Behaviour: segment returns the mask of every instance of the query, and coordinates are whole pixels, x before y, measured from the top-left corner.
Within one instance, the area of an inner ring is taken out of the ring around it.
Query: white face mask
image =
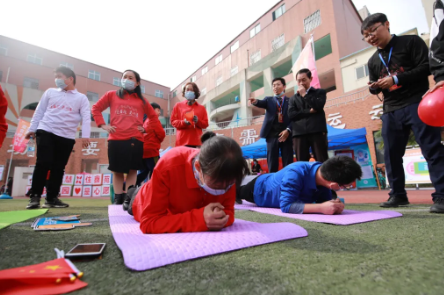
[[[64,79],[63,79],[57,78],[59,79],[55,79],[55,83],[57,87],[61,89],[65,89],[68,85],[66,84]]]
[[[233,185],[234,184],[229,185],[226,189],[215,189],[211,188],[202,181],[200,179],[199,173],[193,164],[193,169],[196,180],[201,188],[205,190],[209,194],[217,196],[225,194]]]
[[[121,84],[124,89],[130,91],[134,90],[136,87],[134,82],[130,80],[126,79],[121,79]]]

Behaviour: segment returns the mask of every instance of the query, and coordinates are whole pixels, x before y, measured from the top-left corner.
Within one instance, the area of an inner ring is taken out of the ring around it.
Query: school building
[[[188,81],[196,82],[202,92],[198,102],[206,107],[210,123],[209,129],[237,140],[242,147],[258,140],[264,111],[248,104],[248,97],[260,99],[272,94],[272,80],[276,77],[283,77],[287,83],[286,95],[291,97],[297,88],[291,69],[308,40],[313,36],[316,64],[322,88],[327,91],[327,101],[325,109],[328,124],[336,128],[352,129],[366,127],[367,139],[373,163],[383,164],[383,154],[375,147],[380,140],[374,133],[381,128],[380,115],[382,111],[382,103],[377,97],[369,94],[366,84],[368,80],[367,61],[375,50],[362,40],[360,29],[363,19],[371,13],[365,7],[358,11],[351,0],[281,0],[231,41],[173,89],[146,80],[142,81],[142,90],[148,101],[158,103],[162,109],[161,121],[167,132],[167,136],[162,145],[162,149],[175,145],[175,131],[169,124],[170,113],[176,103],[184,100],[181,90]],[[7,118],[9,125],[8,135],[0,151],[0,169],[4,169],[0,179],[4,182],[11,157],[11,143],[19,117],[29,121],[43,92],[54,85],[53,69],[61,64],[73,68],[77,75],[77,89],[87,95],[93,105],[107,90],[118,90],[121,72],[110,69],[16,40],[0,36],[0,82],[8,97],[9,107]],[[92,146],[83,150],[80,142],[76,143],[66,170],[70,175],[82,172],[97,173],[106,173],[108,165],[106,134],[92,122]],[[24,154],[14,154],[12,160],[12,175],[15,166],[27,167],[35,164],[35,158],[29,158]],[[403,34],[418,34],[417,30],[413,29]],[[109,109],[103,114],[109,121]],[[422,35],[424,39],[428,43],[428,35]]]
[[[7,136],[0,151],[0,181],[4,183],[11,158],[12,148],[12,141],[19,118],[30,122],[39,101],[45,90],[55,87],[54,80],[54,69],[61,65],[71,68],[76,74],[76,87],[78,91],[87,95],[91,106],[103,95],[108,91],[119,89],[122,72],[111,69],[43,48],[0,35],[0,82],[8,101],[8,110],[6,118],[9,125]],[[80,141],[77,141],[67,166],[66,173],[73,173],[87,172],[92,173],[108,173],[107,142],[107,133],[92,121],[91,126],[91,148],[83,149]],[[141,80],[141,89],[145,98],[150,102],[157,102],[161,108],[161,121],[163,126],[167,127],[168,98],[171,88],[146,80]],[[11,176],[13,176],[15,167],[26,167],[35,165],[35,157],[27,157],[26,152],[22,154],[16,154],[12,155]],[[105,121],[109,123],[109,108],[103,114]],[[80,127],[78,133],[82,133]]]

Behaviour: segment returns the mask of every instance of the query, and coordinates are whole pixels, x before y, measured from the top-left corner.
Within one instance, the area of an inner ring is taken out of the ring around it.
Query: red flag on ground
[[[62,258],[60,258],[43,263],[27,266],[9,269],[0,271],[0,283],[2,294],[61,294],[73,291],[87,286],[87,284],[77,279],[77,275],[80,278],[83,274],[76,269],[71,262]]]

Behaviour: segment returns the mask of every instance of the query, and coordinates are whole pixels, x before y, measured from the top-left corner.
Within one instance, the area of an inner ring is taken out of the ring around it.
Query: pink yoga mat
[[[236,219],[233,225],[218,232],[209,232],[162,234],[144,234],[140,231],[138,222],[131,216],[123,210],[121,205],[110,205],[108,211],[111,230],[117,245],[122,251],[125,265],[130,269],[137,271],[143,271],[179,262],[245,248],[285,240],[304,237],[308,235],[305,229],[293,223],[273,223],[263,224]]]
[[[342,214],[338,215],[310,214],[296,214],[284,213],[278,208],[262,208],[255,205],[255,204],[243,201],[243,204],[236,204],[234,209],[243,210],[248,210],[256,212],[274,215],[284,217],[308,221],[340,225],[349,225],[385,219],[388,219],[402,216],[400,212],[382,210],[376,211],[366,211],[344,210]]]

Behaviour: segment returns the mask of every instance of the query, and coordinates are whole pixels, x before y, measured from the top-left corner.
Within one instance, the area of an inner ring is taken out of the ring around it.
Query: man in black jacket
[[[261,138],[265,138],[267,143],[267,161],[269,173],[277,172],[279,168],[279,150],[281,152],[283,167],[287,166],[293,162],[293,150],[290,137],[291,131],[291,122],[288,117],[288,103],[289,99],[285,96],[286,83],[284,78],[275,78],[272,82],[274,96],[265,97],[263,100],[259,100],[252,98],[249,99],[252,104],[257,107],[266,109],[265,118],[261,129],[260,136]]]
[[[430,68],[435,80],[436,84],[429,92],[432,92],[444,85],[444,21],[443,23],[444,15],[444,4],[442,0],[437,0],[434,4],[434,9],[432,25],[431,29],[430,38],[432,41],[430,45],[430,54],[429,56]]]
[[[429,73],[428,48],[424,41],[418,36],[398,36],[390,34],[390,25],[385,14],[378,13],[370,16],[364,20],[361,29],[364,40],[378,49],[368,62],[370,77],[369,87],[371,93],[379,96],[382,92],[384,99],[382,121],[382,135],[384,142],[384,157],[388,179],[391,187],[388,202],[381,203],[381,207],[395,207],[409,204],[405,187],[405,177],[402,158],[404,154],[409,135],[412,130],[427,162],[431,180],[436,190],[432,195],[434,204],[430,209],[431,212],[444,213],[444,147],[441,143],[441,137],[440,128],[428,126],[419,119],[418,112],[419,103],[429,87],[428,77]]]
[[[296,76],[298,87],[298,92],[290,99],[288,115],[293,122],[292,126],[293,146],[298,161],[310,161],[310,153],[309,149],[311,147],[315,160],[321,162],[325,162],[328,158],[328,145],[326,121],[325,113],[323,109],[326,102],[326,92],[322,89],[316,89],[310,86],[312,79],[312,72],[308,69],[301,69]]]

